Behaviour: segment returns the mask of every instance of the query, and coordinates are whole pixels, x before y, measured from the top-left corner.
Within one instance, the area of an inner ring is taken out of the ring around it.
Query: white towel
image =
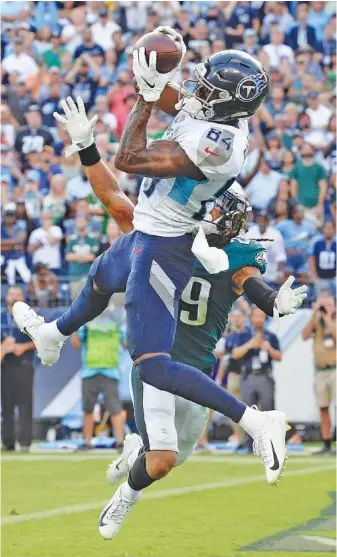
[[[196,236],[192,246],[192,252],[210,274],[216,274],[222,271],[227,271],[229,268],[229,262],[227,254],[221,249],[209,246],[203,229],[199,226],[199,230]]]

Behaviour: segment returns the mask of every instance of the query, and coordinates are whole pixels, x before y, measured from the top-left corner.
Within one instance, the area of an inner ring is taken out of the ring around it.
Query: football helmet
[[[230,243],[232,239],[247,231],[248,215],[251,209],[248,199],[243,189],[236,180],[225,193],[215,200],[213,208],[205,219],[202,225],[208,241],[209,245],[213,247],[223,247]]]
[[[225,123],[238,119],[252,116],[269,93],[269,78],[265,70],[259,61],[247,53],[236,50],[225,50],[209,57],[205,62],[197,64],[194,71],[195,79],[184,80],[181,86],[179,100],[175,108],[184,110],[196,118],[214,122]]]

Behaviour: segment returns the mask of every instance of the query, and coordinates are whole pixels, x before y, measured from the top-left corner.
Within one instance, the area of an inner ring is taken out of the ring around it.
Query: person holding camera
[[[329,412],[329,408],[332,402],[335,403],[336,380],[336,307],[335,300],[328,291],[322,292],[317,301],[312,307],[313,312],[310,320],[302,332],[302,339],[305,341],[313,337],[313,348],[316,373],[315,378],[315,386],[316,398],[320,411],[320,416],[321,434],[323,442],[323,448],[318,451],[314,454],[327,454],[332,455],[337,453],[331,447],[332,436],[331,427],[331,420]]]
[[[275,385],[272,373],[273,365],[273,361],[281,361],[282,357],[279,342],[277,336],[265,327],[266,315],[263,311],[256,307],[252,310],[250,319],[251,323],[252,331],[247,330],[243,336],[242,334],[243,343],[232,348],[231,359],[241,362],[240,386],[241,400],[249,406],[256,405],[263,411],[268,411],[274,409],[274,401]],[[248,451],[252,452],[252,439],[247,437],[245,445]]]

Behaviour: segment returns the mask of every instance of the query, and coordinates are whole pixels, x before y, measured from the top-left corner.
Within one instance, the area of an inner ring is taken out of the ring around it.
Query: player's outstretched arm
[[[82,99],[78,96],[76,105],[72,98],[68,96],[67,100],[62,100],[61,105],[65,113],[65,117],[55,112],[54,116],[57,121],[67,129],[73,143],[66,150],[66,156],[78,152],[88,178],[96,195],[105,207],[107,211],[114,219],[123,231],[127,232],[133,229],[132,223],[134,206],[121,189],[114,175],[102,160],[94,142],[93,129],[97,119],[95,116],[89,121],[86,114],[84,104]]]
[[[147,145],[146,131],[146,126],[149,120],[154,103],[146,102],[140,95],[131,112],[125,125],[119,145],[115,161],[116,168],[125,172],[133,174],[137,174],[148,177],[170,177],[185,176],[197,180],[202,180],[205,178],[201,171],[196,167],[188,157],[185,152],[177,143],[167,140],[163,140],[155,141]]]
[[[301,305],[307,296],[307,286],[302,286],[292,290],[291,287],[295,279],[291,275],[281,287],[278,292],[269,287],[262,279],[260,271],[256,267],[247,266],[240,269],[233,274],[232,281],[232,287],[234,292],[239,295],[245,293],[249,300],[256,305],[269,316],[273,316],[278,319],[282,315],[294,314]]]
[[[90,166],[84,166],[85,172],[95,194],[104,206],[109,215],[114,219],[123,232],[128,232],[133,230],[133,217],[134,205],[121,189],[115,176],[107,166],[101,159],[98,163]]]

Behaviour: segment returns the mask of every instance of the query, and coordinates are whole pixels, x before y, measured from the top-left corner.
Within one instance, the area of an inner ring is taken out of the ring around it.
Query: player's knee
[[[165,354],[146,354],[135,360],[135,366],[140,378],[143,382],[151,384],[155,386],[158,381],[160,382],[164,380],[163,374],[167,369],[171,361],[169,355]]]
[[[147,472],[151,478],[160,479],[166,476],[176,464],[178,456],[176,452],[172,451],[151,451],[146,454],[146,466]]]

